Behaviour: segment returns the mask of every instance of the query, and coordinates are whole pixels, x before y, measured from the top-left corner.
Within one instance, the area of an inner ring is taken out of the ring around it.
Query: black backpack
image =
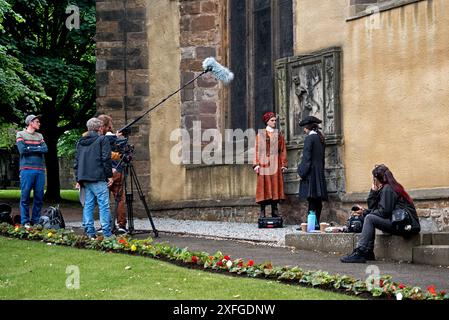
[[[361,216],[357,215],[352,215],[347,221],[346,225],[347,229],[347,232],[356,233],[360,233],[362,232],[363,224],[363,219]]]
[[[12,207],[5,203],[0,203],[0,223],[4,223],[13,224],[13,220],[11,216]]]
[[[65,228],[65,223],[61,212],[58,205],[57,207],[50,206],[43,211],[39,222],[45,229],[54,229],[56,230]]]

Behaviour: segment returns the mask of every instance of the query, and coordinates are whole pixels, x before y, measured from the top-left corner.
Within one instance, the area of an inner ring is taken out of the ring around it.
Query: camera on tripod
[[[120,153],[122,154],[122,161],[126,163],[130,163],[132,161],[134,154],[134,145],[130,144],[126,144]]]

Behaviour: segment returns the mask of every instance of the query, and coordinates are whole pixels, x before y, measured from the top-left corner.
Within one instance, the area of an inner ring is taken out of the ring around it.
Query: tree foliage
[[[57,145],[60,137],[71,130],[85,127],[85,123],[95,112],[95,43],[94,39],[96,27],[95,0],[78,0],[74,2],[63,0],[0,0],[0,87],[0,107],[2,111],[0,120],[16,124],[23,128],[25,114],[42,114],[41,132],[49,148],[46,158],[47,168],[47,198],[59,200],[59,174]],[[74,12],[65,12],[69,4],[79,7],[79,29],[66,27],[66,21],[71,20]]]
[[[3,23],[5,18],[10,21],[15,21],[16,24],[24,23],[24,19],[18,14],[13,11],[10,4],[4,0],[0,0],[0,34],[2,35],[0,45],[0,101],[4,104],[8,104],[13,108],[18,101],[25,101],[29,104],[35,106],[37,102],[43,99],[48,99],[40,82],[35,78],[26,70],[21,62],[15,55],[17,48],[8,41],[4,41],[3,37],[7,36]]]

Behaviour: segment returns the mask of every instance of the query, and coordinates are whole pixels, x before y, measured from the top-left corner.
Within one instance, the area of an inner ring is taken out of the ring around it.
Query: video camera
[[[134,145],[126,143],[123,149],[123,152],[121,152],[122,156],[122,161],[126,163],[128,163],[132,161],[134,153]]]
[[[111,151],[114,153],[118,153],[120,157],[119,165],[118,163],[117,166],[121,165],[122,162],[128,163],[133,160],[134,149],[134,145],[130,144],[128,144],[128,138],[122,137],[124,136],[118,137],[111,133],[110,134],[106,134],[110,142],[111,147]]]

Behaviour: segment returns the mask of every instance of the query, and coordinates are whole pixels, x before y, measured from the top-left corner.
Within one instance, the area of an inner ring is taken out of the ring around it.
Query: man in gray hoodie
[[[83,213],[83,224],[86,234],[91,238],[95,238],[94,216],[95,200],[96,198],[99,207],[100,221],[104,236],[109,238],[112,234],[110,224],[109,192],[108,188],[112,183],[111,147],[108,139],[101,135],[103,123],[99,118],[92,118],[87,121],[87,134],[83,135],[78,142],[76,148],[76,155],[74,168],[77,182],[84,190],[85,194]]]

